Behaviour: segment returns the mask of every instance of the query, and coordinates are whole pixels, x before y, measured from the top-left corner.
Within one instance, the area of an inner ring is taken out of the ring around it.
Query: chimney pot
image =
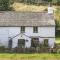
[[[53,7],[49,6],[48,9],[48,14],[53,14]]]

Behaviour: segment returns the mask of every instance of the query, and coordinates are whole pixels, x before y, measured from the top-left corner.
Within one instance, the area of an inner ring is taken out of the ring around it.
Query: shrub
[[[0,46],[0,52],[5,52],[5,47],[4,46]]]

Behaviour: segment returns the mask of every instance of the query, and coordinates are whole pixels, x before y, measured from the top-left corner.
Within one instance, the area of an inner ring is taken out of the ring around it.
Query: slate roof
[[[2,11],[4,12],[0,12],[0,26],[9,26],[7,27],[12,26],[12,27],[17,26],[55,26],[55,23],[53,14],[49,14],[45,12],[41,13],[43,12],[15,12],[11,11],[13,12],[9,11]]]

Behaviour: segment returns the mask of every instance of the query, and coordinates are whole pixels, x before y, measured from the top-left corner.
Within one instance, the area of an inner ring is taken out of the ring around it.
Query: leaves
[[[0,0],[0,11],[3,11],[8,10],[9,6],[9,0]]]

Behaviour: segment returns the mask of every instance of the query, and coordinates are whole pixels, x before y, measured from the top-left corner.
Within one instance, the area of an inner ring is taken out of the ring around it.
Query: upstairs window
[[[23,26],[21,26],[21,33],[25,33],[25,27]]]
[[[33,27],[33,33],[38,33],[38,27],[34,26],[36,27]]]

